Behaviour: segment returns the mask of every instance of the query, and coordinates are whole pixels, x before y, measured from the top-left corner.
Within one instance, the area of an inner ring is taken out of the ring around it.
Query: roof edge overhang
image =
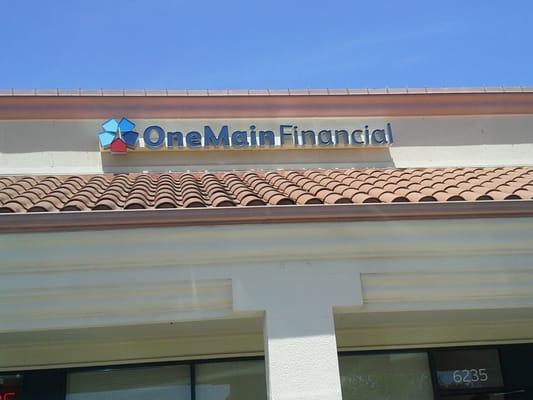
[[[445,89],[441,91],[391,90],[352,92],[348,90],[319,92],[297,91],[259,93],[255,94],[232,92],[218,94],[196,93],[181,95],[165,92],[157,95],[137,94],[119,91],[91,95],[75,92],[70,95],[26,92],[10,95],[0,93],[0,120],[87,119],[102,119],[114,115],[126,115],[130,118],[233,118],[332,117],[415,116],[516,114],[533,114],[533,91],[522,89],[515,91],[488,91],[484,89],[477,90],[455,91]]]
[[[234,207],[142,210],[100,211],[78,212],[10,214],[0,215],[0,233],[24,233],[54,231],[127,229],[159,227],[202,226],[216,225],[331,222],[375,221],[408,220],[486,218],[533,217],[533,200],[507,200],[502,201],[403,203],[383,204],[357,204],[284,206]]]

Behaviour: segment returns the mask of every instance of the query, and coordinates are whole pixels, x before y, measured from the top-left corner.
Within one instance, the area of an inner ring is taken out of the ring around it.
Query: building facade
[[[278,400],[425,399],[533,399],[533,162],[533,90],[503,88],[458,90],[121,92],[107,91],[12,91],[0,95],[0,399],[132,399],[236,400],[253,398]]]

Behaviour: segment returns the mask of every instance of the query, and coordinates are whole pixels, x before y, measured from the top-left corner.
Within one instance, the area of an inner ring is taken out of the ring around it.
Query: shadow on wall
[[[100,121],[85,120],[81,121],[67,120],[58,121],[48,120],[31,120],[27,121],[0,121],[0,150],[4,153],[62,152],[99,152],[97,132]]]
[[[394,165],[389,148],[372,148],[352,148],[346,149],[336,148],[277,150],[270,149],[266,150],[206,150],[148,151],[129,151],[123,155],[119,155],[108,153],[101,153],[103,170],[110,173],[117,172],[141,172],[147,170],[152,172],[218,170],[269,169],[283,168],[288,169],[293,169],[319,167],[326,168],[371,167],[393,167]]]

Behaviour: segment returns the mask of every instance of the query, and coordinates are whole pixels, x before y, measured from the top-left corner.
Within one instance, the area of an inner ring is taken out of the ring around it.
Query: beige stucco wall
[[[161,359],[216,357],[239,354],[261,354],[264,350],[262,320],[267,316],[294,309],[296,314],[317,322],[313,328],[327,335],[327,319],[322,322],[323,306],[334,316],[337,345],[340,349],[435,346],[458,343],[491,343],[533,340],[533,218],[507,219],[326,223],[165,228],[102,231],[7,234],[0,236],[0,369],[125,362]],[[295,335],[290,330],[300,325],[293,319],[293,323],[286,323],[286,340],[298,342],[311,334],[307,329]]]
[[[0,235],[0,371],[69,366],[96,365],[264,354],[269,399],[341,400],[337,350],[533,342],[533,218],[452,220],[312,223],[162,228],[96,231],[20,233]]]
[[[226,124],[235,129],[247,129],[252,123],[263,128],[276,130],[281,123],[296,125],[300,128],[319,129],[359,128],[367,124],[372,128],[381,128],[390,121],[394,134],[394,145],[387,147],[343,148],[230,150],[131,151],[123,157],[99,152],[97,134],[101,129],[101,120],[62,120],[0,121],[0,174],[96,173],[107,172],[189,170],[226,170],[252,168],[359,167],[409,167],[533,165],[533,116],[525,115],[489,116],[326,118],[234,119],[216,120],[135,120],[139,133],[153,123],[167,130],[201,129],[206,123],[215,127]]]

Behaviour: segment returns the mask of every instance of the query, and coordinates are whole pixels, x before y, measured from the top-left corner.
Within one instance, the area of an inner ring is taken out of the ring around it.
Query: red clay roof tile
[[[533,167],[483,168],[358,169],[320,169],[228,172],[102,174],[82,176],[0,176],[0,213],[50,212],[104,210],[206,207],[265,206],[300,204],[383,203],[407,202],[452,201],[533,200]]]

